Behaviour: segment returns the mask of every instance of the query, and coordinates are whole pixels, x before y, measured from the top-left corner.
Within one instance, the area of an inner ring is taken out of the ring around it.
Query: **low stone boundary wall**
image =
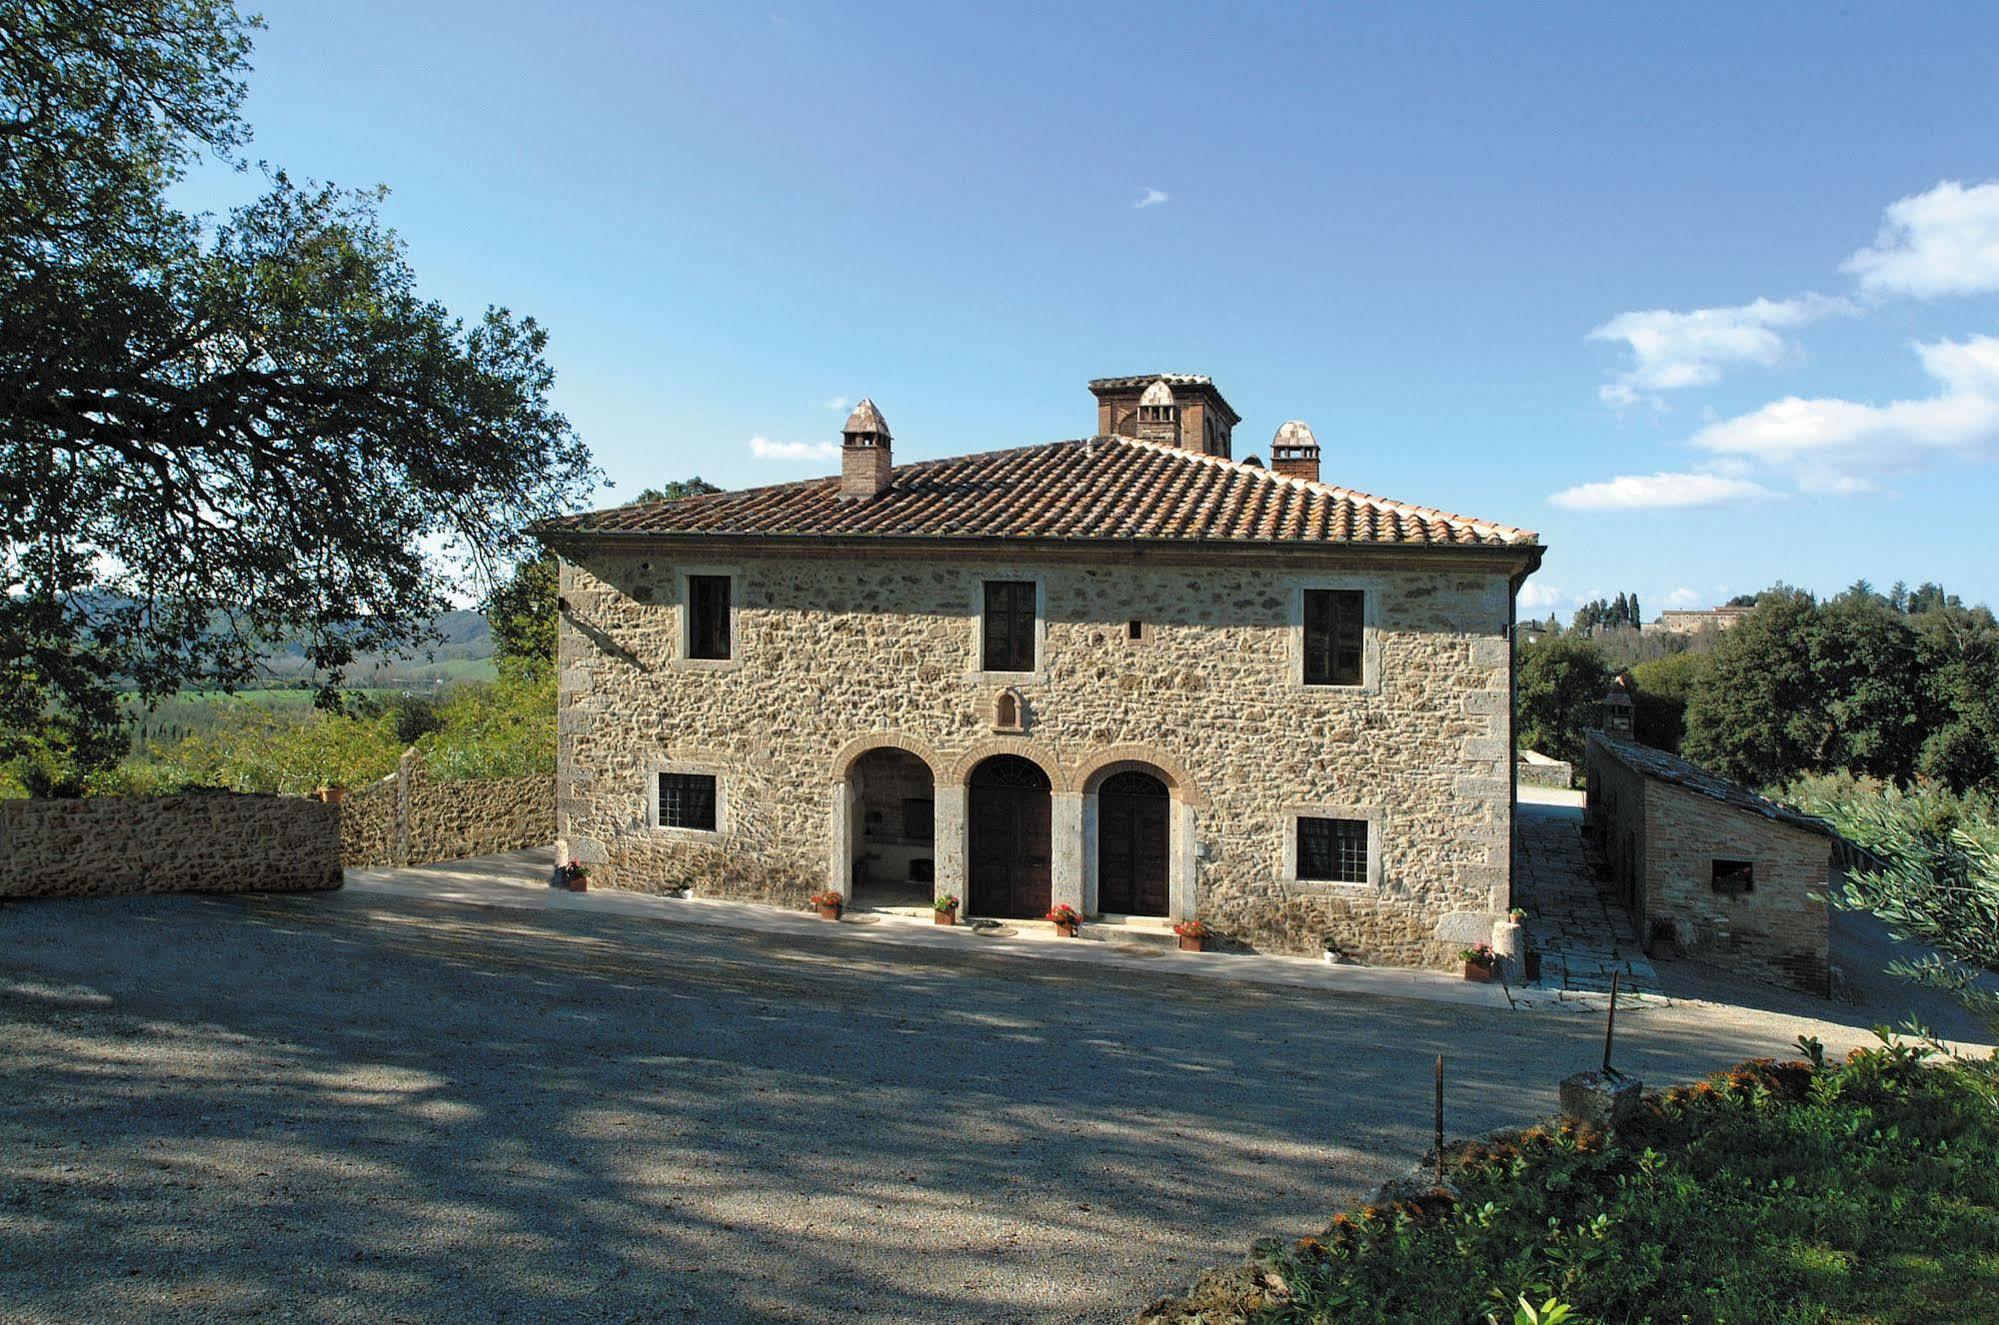
[[[555,786],[553,774],[508,778],[448,781],[431,778],[419,750],[406,751],[395,773],[368,786],[346,790],[340,801],[341,862],[348,868],[396,867],[499,853],[552,844],[555,837]]]
[[[1566,761],[1554,761],[1543,763],[1521,760],[1516,763],[1517,779],[1522,784],[1568,790],[1574,788],[1574,772],[1572,764]]]
[[[342,886],[340,825],[337,807],[302,798],[224,793],[205,793],[162,797],[0,800],[0,897],[78,896],[181,892],[241,892],[333,889]]]

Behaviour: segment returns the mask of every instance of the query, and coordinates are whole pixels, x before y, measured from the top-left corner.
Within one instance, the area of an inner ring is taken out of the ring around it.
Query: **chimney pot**
[[[1271,448],[1271,468],[1276,474],[1317,482],[1320,476],[1320,448],[1312,431],[1302,420],[1292,420],[1281,425],[1274,436]]]
[[[842,464],[840,495],[841,500],[862,500],[876,496],[890,486],[892,479],[892,438],[888,425],[871,399],[863,398],[855,408],[843,427]]]

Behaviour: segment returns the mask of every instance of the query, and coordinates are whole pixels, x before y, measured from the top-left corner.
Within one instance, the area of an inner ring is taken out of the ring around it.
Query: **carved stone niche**
[[[1024,700],[1019,691],[1009,686],[1000,690],[993,699],[991,727],[995,733],[1010,734],[1022,734],[1026,728],[1026,713]]]

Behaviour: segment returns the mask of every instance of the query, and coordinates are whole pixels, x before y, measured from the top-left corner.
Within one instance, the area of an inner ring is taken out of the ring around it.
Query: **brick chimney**
[[[841,500],[863,500],[876,496],[890,486],[892,475],[891,435],[888,426],[871,399],[863,398],[843,426],[842,469],[840,496]]]
[[[1635,705],[1626,677],[1621,674],[1614,678],[1604,697],[1602,729],[1606,735],[1628,740],[1635,739]]]
[[[1270,469],[1277,474],[1317,482],[1320,477],[1320,448],[1313,433],[1303,421],[1293,420],[1282,424],[1272,440]]]

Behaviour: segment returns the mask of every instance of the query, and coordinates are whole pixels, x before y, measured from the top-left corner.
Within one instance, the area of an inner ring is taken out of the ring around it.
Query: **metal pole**
[[[1616,1075],[1612,1065],[1612,1053],[1617,1002],[1621,972],[1614,972],[1611,985],[1602,1070],[1605,1075]]]
[[[1436,1182],[1439,1187],[1444,1186],[1444,1057],[1439,1053],[1435,1065],[1435,1156]]]

